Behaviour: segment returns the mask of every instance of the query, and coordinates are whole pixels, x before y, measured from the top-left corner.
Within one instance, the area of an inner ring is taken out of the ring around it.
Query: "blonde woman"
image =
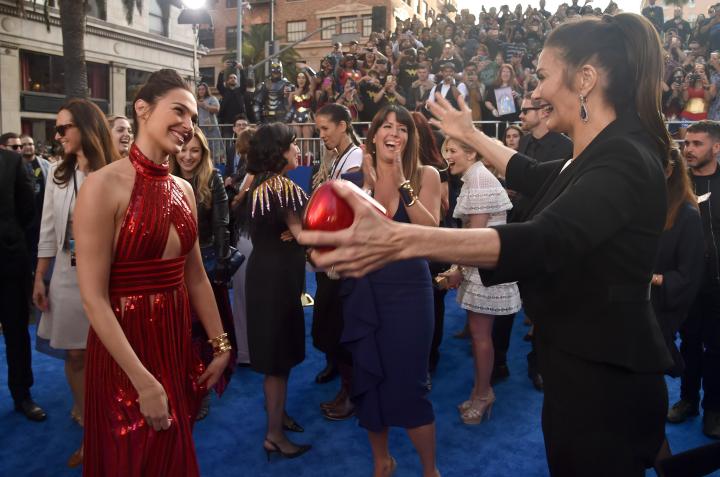
[[[494,361],[494,351],[492,339],[493,320],[495,316],[516,313],[521,307],[519,291],[515,282],[485,288],[476,267],[454,266],[442,275],[448,279],[448,288],[458,288],[457,300],[461,307],[467,311],[468,323],[471,336],[474,361],[474,385],[468,400],[458,406],[462,422],[469,425],[480,424],[485,416],[489,417],[495,398],[490,382]],[[507,211],[513,207],[505,190],[495,176],[480,161],[477,152],[458,140],[448,139],[443,145],[442,152],[449,165],[451,174],[462,176],[463,185],[453,214],[455,218],[461,219],[464,228],[480,228],[505,224]]]
[[[230,239],[228,199],[221,176],[213,167],[211,151],[206,137],[199,127],[195,126],[193,139],[184,144],[179,154],[170,156],[170,172],[190,182],[194,191],[197,204],[199,243],[205,269],[208,274],[223,324],[224,329],[227,330],[234,348],[233,318],[227,285],[227,277],[223,276],[228,264]],[[207,344],[207,338],[200,322],[193,317],[193,341],[203,360],[207,365],[212,359],[212,350]],[[205,418],[209,411],[209,394],[204,398],[197,416],[198,420]],[[229,378],[232,367],[226,369],[225,379],[221,379],[215,387],[216,391],[221,394]]]

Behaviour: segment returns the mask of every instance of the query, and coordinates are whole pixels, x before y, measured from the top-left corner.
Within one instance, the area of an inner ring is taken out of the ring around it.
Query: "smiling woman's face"
[[[562,132],[567,132],[571,131],[572,118],[578,117],[579,106],[578,95],[567,87],[565,80],[567,66],[560,56],[559,51],[554,48],[544,48],[539,57],[537,73],[538,84],[532,95],[532,99],[550,105],[550,113],[547,117],[546,125],[551,131]]]
[[[195,99],[189,91],[181,88],[177,88],[167,92],[164,96],[158,99],[151,105],[141,100],[136,103],[137,116],[142,124],[139,130],[139,135],[147,135],[149,140],[158,145],[164,153],[175,155],[179,154],[184,144],[192,139],[194,132],[194,125],[197,121],[197,104]]]
[[[129,150],[132,139],[132,130],[129,121],[123,118],[117,118],[113,123],[111,130],[111,135],[116,148],[122,157],[124,157],[128,155]]]
[[[373,140],[375,144],[377,159],[390,162],[395,160],[398,154],[402,157],[404,153],[408,140],[409,134],[407,126],[397,121],[395,112],[390,112],[378,129]]]

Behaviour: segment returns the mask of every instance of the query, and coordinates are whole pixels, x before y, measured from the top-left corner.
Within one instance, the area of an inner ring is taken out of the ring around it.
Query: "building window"
[[[107,20],[106,15],[100,15],[100,12],[96,1],[88,1],[86,4],[87,12],[87,16],[93,17],[102,20]]]
[[[237,8],[238,0],[226,0],[226,8]]]
[[[109,66],[105,64],[92,63],[88,62],[86,63],[89,95],[92,98],[109,100]]]
[[[198,30],[198,39],[199,43],[207,48],[214,48],[215,46],[214,30],[209,28],[202,28]]]
[[[350,16],[340,17],[341,23],[341,34],[356,33],[357,31],[357,21],[352,22],[348,20],[357,20],[356,17]]]
[[[237,27],[226,27],[225,43],[225,49],[232,49],[236,46],[237,40]]]
[[[57,56],[25,51],[21,51],[21,73],[22,91],[27,92],[58,94],[65,95],[64,78],[64,58]],[[101,64],[89,62],[86,63],[89,95],[92,98],[109,100],[109,68],[107,64]]]
[[[168,36],[169,5],[168,3],[161,7],[159,0],[150,0],[149,15],[149,32],[164,36]]]
[[[287,42],[293,42],[302,40],[306,35],[306,20],[300,21],[293,21],[287,22]]]
[[[200,77],[200,81],[206,83],[212,87],[215,83],[215,67],[201,67],[199,69]]]
[[[321,20],[321,28],[323,28],[321,32],[321,40],[327,40],[331,39],[336,32],[336,27],[330,27],[336,22],[335,18],[325,18]]]
[[[57,94],[64,94],[64,62],[62,58],[44,54],[21,51],[20,57],[21,61],[22,91],[31,92],[46,93]]]
[[[362,20],[362,36],[365,37],[369,37],[372,33],[372,15],[363,15]]]

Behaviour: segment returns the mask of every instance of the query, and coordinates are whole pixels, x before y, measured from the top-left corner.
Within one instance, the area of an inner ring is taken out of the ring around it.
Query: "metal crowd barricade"
[[[298,137],[297,142],[303,157],[302,163],[306,165],[318,165],[321,155],[323,146],[322,141],[319,137]],[[499,137],[500,125],[504,124],[506,127],[511,124],[519,124],[510,122],[498,121],[475,121],[474,124],[478,129],[482,128],[486,133],[490,130],[494,130],[494,135],[496,139],[503,140]],[[688,126],[690,122],[679,120],[665,121],[668,130],[673,134],[677,131]],[[232,137],[208,137],[208,141],[212,144],[215,141],[222,141],[223,145],[223,151],[227,150],[234,140]],[[365,137],[362,133],[366,131],[370,124],[369,122],[354,122],[355,129],[360,139],[364,141]],[[314,131],[313,136],[316,136],[315,123],[288,123],[292,126],[312,126]],[[231,128],[232,124],[219,124],[220,132]],[[676,145],[682,146],[682,139],[675,139]],[[202,127],[211,127],[215,125],[199,125]],[[487,125],[491,125],[491,127],[482,127]]]

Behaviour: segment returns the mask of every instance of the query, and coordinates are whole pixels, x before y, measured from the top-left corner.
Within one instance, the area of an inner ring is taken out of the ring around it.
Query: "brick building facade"
[[[344,40],[356,39],[362,43],[369,35],[371,31],[373,7],[385,7],[385,24],[387,29],[395,29],[396,18],[403,20],[411,18],[415,15],[422,20],[428,11],[440,12],[445,3],[455,4],[454,0],[447,2],[440,0],[274,0],[273,22],[275,29],[275,35],[280,47],[301,39],[310,33],[326,25],[354,18],[356,22],[348,22],[315,34],[295,47],[300,56],[300,61],[317,68],[322,57],[330,52],[333,41],[337,38]],[[200,61],[201,75],[206,81],[217,77],[217,73],[224,67],[222,58],[235,49],[235,35],[237,24],[237,0],[211,0],[212,4],[208,6],[214,22],[214,30],[201,30],[199,42],[210,50]],[[248,31],[250,25],[268,23],[270,19],[270,0],[249,0],[250,10],[244,10],[243,17],[244,32]]]

